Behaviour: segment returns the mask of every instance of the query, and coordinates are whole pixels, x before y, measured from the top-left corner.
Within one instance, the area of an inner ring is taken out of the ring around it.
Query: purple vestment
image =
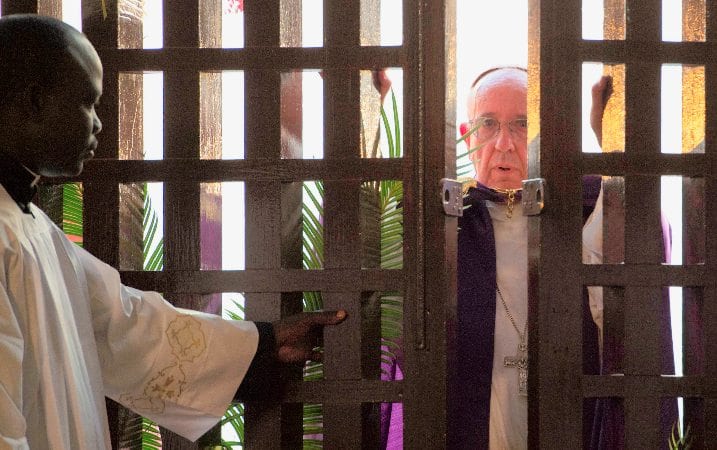
[[[491,386],[496,308],[496,252],[492,221],[485,204],[486,200],[502,203],[506,201],[504,196],[480,184],[469,191],[464,203],[468,206],[459,222],[457,275],[458,297],[456,330],[449,330],[455,337],[457,359],[448,369],[447,449],[488,449]],[[587,399],[584,403],[583,424],[584,448],[605,449],[623,448],[624,425],[621,402],[611,399]],[[587,374],[601,374],[598,330],[593,321],[585,288],[583,307],[583,371]],[[402,412],[395,403],[382,407],[382,447],[393,450],[402,448]],[[663,295],[662,333],[663,351],[663,373],[674,373],[668,296],[665,288]],[[597,175],[583,179],[583,222],[592,213],[600,191],[601,179]],[[663,405],[662,424],[666,436],[663,441],[666,445],[671,425],[677,417],[675,401],[664,401]],[[622,354],[621,342],[611,346],[606,343],[603,355],[606,369],[612,367]],[[402,376],[399,366],[383,363],[384,379],[401,379],[393,376]],[[665,235],[665,249],[669,252],[669,231]]]

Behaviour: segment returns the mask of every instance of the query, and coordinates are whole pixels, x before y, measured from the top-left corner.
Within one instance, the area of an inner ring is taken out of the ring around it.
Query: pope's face
[[[476,149],[470,154],[475,170],[477,180],[488,187],[504,189],[520,189],[523,180],[527,178],[527,139],[525,126],[527,118],[527,84],[522,73],[516,74],[509,71],[498,71],[480,85],[474,97],[474,104],[469,106],[469,114],[472,121],[482,121],[498,128],[497,134],[489,138],[473,132],[467,140],[470,149]]]

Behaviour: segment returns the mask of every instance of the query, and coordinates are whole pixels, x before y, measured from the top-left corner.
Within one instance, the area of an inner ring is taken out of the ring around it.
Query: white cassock
[[[196,440],[222,417],[246,372],[257,349],[258,333],[254,323],[224,320],[217,316],[174,308],[157,293],[141,291],[122,285],[117,271],[70,242],[42,211],[31,205],[33,215],[23,213],[0,185],[0,449],[41,449],[94,450],[111,447],[104,400],[107,396],[191,440]]]
[[[504,308],[500,297],[496,294],[496,312],[493,373],[492,377],[489,434],[489,445],[491,450],[514,450],[527,448],[527,397],[519,395],[518,386],[518,371],[513,367],[505,367],[504,357],[516,355],[520,339]],[[527,255],[528,223],[520,205],[516,205],[512,218],[506,218],[506,205],[486,202],[493,224],[496,248],[497,283],[515,323],[522,333],[528,316],[527,291]],[[602,262],[602,192],[601,190],[594,210],[583,227],[583,264],[598,264]],[[588,291],[590,307],[593,318],[601,333],[602,327],[602,288],[589,287]]]

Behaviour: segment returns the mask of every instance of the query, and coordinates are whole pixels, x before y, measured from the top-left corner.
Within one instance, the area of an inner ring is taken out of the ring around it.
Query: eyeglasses
[[[508,129],[513,139],[526,139],[528,128],[526,118],[519,118],[506,122],[502,123],[494,118],[490,117],[479,117],[469,122],[471,127],[469,131],[480,143],[489,141],[497,137],[500,132],[503,123],[508,125]]]

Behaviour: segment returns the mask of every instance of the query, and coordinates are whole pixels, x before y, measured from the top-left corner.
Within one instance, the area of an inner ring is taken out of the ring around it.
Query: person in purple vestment
[[[459,219],[458,254],[458,311],[455,329],[457,358],[449,368],[447,447],[451,449],[527,449],[527,312],[527,219],[523,216],[519,199],[522,180],[527,178],[527,71],[519,67],[496,67],[483,72],[473,83],[467,105],[468,121],[460,126],[475,169],[475,178],[466,194],[464,216]],[[584,408],[584,448],[620,448],[622,437],[621,405],[616,402],[587,399]],[[592,288],[584,293],[583,348],[585,373],[602,374],[602,362],[609,366],[617,357],[619,348],[606,348],[601,360],[602,294],[601,288]],[[600,177],[585,177],[583,193],[583,260],[587,263],[602,263],[602,205]],[[384,449],[402,449],[402,410],[388,404],[383,410],[382,433]],[[591,125],[600,140],[604,107],[611,93],[611,79],[604,77],[594,86]],[[401,375],[400,359],[393,364],[384,364],[384,378]],[[665,373],[672,373],[671,342],[665,342]],[[668,426],[674,415],[668,406],[665,416]],[[665,313],[665,333],[669,337],[669,313]],[[665,295],[664,303],[669,309],[669,300]],[[665,241],[665,251],[669,251],[669,241]]]

